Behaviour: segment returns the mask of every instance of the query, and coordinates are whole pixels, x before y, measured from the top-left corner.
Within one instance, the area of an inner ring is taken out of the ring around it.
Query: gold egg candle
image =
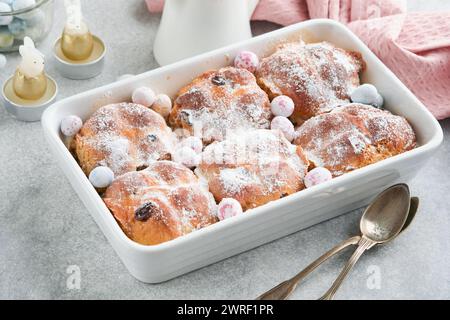
[[[15,72],[10,78],[6,80],[2,87],[2,96],[4,105],[8,112],[18,119],[25,121],[36,121],[40,120],[42,113],[55,99],[58,91],[56,82],[45,73],[45,63],[44,56],[40,51],[36,49],[33,40],[28,37],[24,37],[24,44],[18,49],[22,58]]]
[[[67,20],[63,30],[62,35],[55,43],[53,52],[57,68],[62,75],[67,78],[80,80],[94,77],[102,72],[104,64],[104,58],[106,51],[105,43],[98,37],[92,34],[89,29],[82,16],[81,5],[79,0],[65,0]]]

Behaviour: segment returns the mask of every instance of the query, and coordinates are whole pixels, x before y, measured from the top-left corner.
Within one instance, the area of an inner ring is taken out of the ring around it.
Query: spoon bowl
[[[401,231],[408,217],[410,206],[410,192],[408,186],[405,184],[397,184],[387,189],[377,196],[375,200],[366,209],[360,221],[360,228],[363,236],[379,244],[387,242],[396,237]]]

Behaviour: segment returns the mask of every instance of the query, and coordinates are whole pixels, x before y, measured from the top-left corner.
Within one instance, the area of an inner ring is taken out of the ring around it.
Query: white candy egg
[[[60,128],[62,133],[66,136],[70,137],[75,135],[79,132],[82,127],[83,123],[81,119],[78,116],[72,115],[63,118],[61,122]]]
[[[332,175],[330,171],[327,169],[323,167],[317,167],[310,171],[309,171],[305,177],[304,182],[306,187],[309,188],[316,185],[323,183],[332,179]]]
[[[217,213],[219,220],[223,220],[239,215],[243,213],[243,210],[241,204],[236,200],[232,198],[226,198],[222,199],[218,206]]]
[[[151,107],[155,100],[155,94],[153,90],[151,88],[147,87],[140,87],[136,89],[135,89],[132,95],[132,99],[133,103],[141,104],[142,105],[147,107]]]
[[[355,103],[359,103],[363,104],[372,105],[376,107],[381,108],[383,104],[383,98],[378,92],[377,88],[371,84],[363,84],[354,90],[351,94],[351,101]]]
[[[11,23],[13,19],[13,18],[12,14],[11,16],[0,16],[0,26],[3,25],[7,25]],[[9,4],[2,2],[0,2],[0,13],[4,13],[11,12],[12,10]]]
[[[294,109],[295,106],[293,101],[290,97],[282,95],[274,98],[271,103],[271,109],[272,113],[276,116],[290,117],[293,113]]]
[[[154,102],[151,108],[165,118],[167,118],[169,115],[172,109],[172,101],[168,95],[164,94],[158,94],[156,97]]]
[[[172,154],[172,160],[177,163],[181,164],[191,169],[197,167],[200,161],[200,155],[197,154],[194,150],[189,147],[182,147],[178,149]]]
[[[15,11],[28,8],[33,6],[37,3],[36,2],[35,0],[14,0],[12,4],[12,7]]]
[[[94,187],[97,188],[105,188],[109,186],[114,180],[114,175],[113,171],[109,168],[105,166],[99,166],[92,170],[89,175],[89,180]]]
[[[203,148],[203,144],[202,140],[198,137],[194,136],[191,136],[181,141],[180,146],[181,147],[186,147],[190,148],[196,152],[198,154],[200,154],[202,152]]]
[[[0,69],[4,68],[6,66],[7,60],[5,55],[1,54],[0,55]]]
[[[254,53],[249,51],[241,51],[235,58],[234,62],[234,66],[237,68],[241,68],[246,69],[251,72],[253,73],[258,69],[259,65],[259,60],[258,56]]]
[[[294,139],[295,134],[295,130],[294,126],[291,121],[287,118],[282,116],[277,116],[272,120],[271,125],[271,129],[274,130],[280,130],[284,135],[286,139],[290,142]]]

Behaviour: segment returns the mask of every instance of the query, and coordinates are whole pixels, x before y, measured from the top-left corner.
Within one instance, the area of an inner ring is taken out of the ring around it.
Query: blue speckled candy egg
[[[0,25],[7,25],[11,23],[13,19],[13,16],[0,16]],[[0,11],[1,13],[10,12],[12,11],[11,7],[7,3],[1,2],[0,3]]]
[[[8,27],[0,27],[0,49],[6,49],[12,47],[14,42],[14,37],[9,30]]]
[[[352,102],[356,103],[360,103],[370,105],[372,105],[378,108],[381,108],[383,104],[383,98],[378,92],[377,88],[371,84],[363,84],[354,90],[351,94],[351,98]]]
[[[99,166],[92,170],[89,175],[89,180],[94,187],[97,188],[104,188],[108,187],[112,183],[114,179],[114,175],[113,171],[109,168],[105,166]]]

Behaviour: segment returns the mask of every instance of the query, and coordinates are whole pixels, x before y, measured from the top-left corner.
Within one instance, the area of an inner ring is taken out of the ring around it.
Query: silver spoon
[[[350,245],[358,244],[362,238],[361,236],[356,236],[342,242],[317,259],[299,273],[290,279],[285,281],[258,297],[257,300],[266,300],[285,299],[290,296],[297,286],[300,281],[302,280],[324,262]],[[397,194],[400,192],[402,198],[407,194],[409,195],[409,190],[407,185],[402,184],[400,185],[396,185],[389,188],[379,195],[366,210],[361,220],[361,231],[362,229],[362,225],[369,217],[369,211],[384,210],[388,211],[392,206],[388,208],[380,208],[380,204],[385,201],[389,201],[388,197],[392,197],[393,193]],[[389,241],[396,237],[408,227],[414,218],[418,208],[419,200],[416,196],[410,199],[409,210],[400,231],[395,234]],[[376,220],[384,221],[382,214]],[[370,213],[370,218],[377,214]],[[401,204],[401,201],[397,201],[397,204]],[[333,291],[336,292],[337,288]],[[351,267],[347,272],[350,271]]]

